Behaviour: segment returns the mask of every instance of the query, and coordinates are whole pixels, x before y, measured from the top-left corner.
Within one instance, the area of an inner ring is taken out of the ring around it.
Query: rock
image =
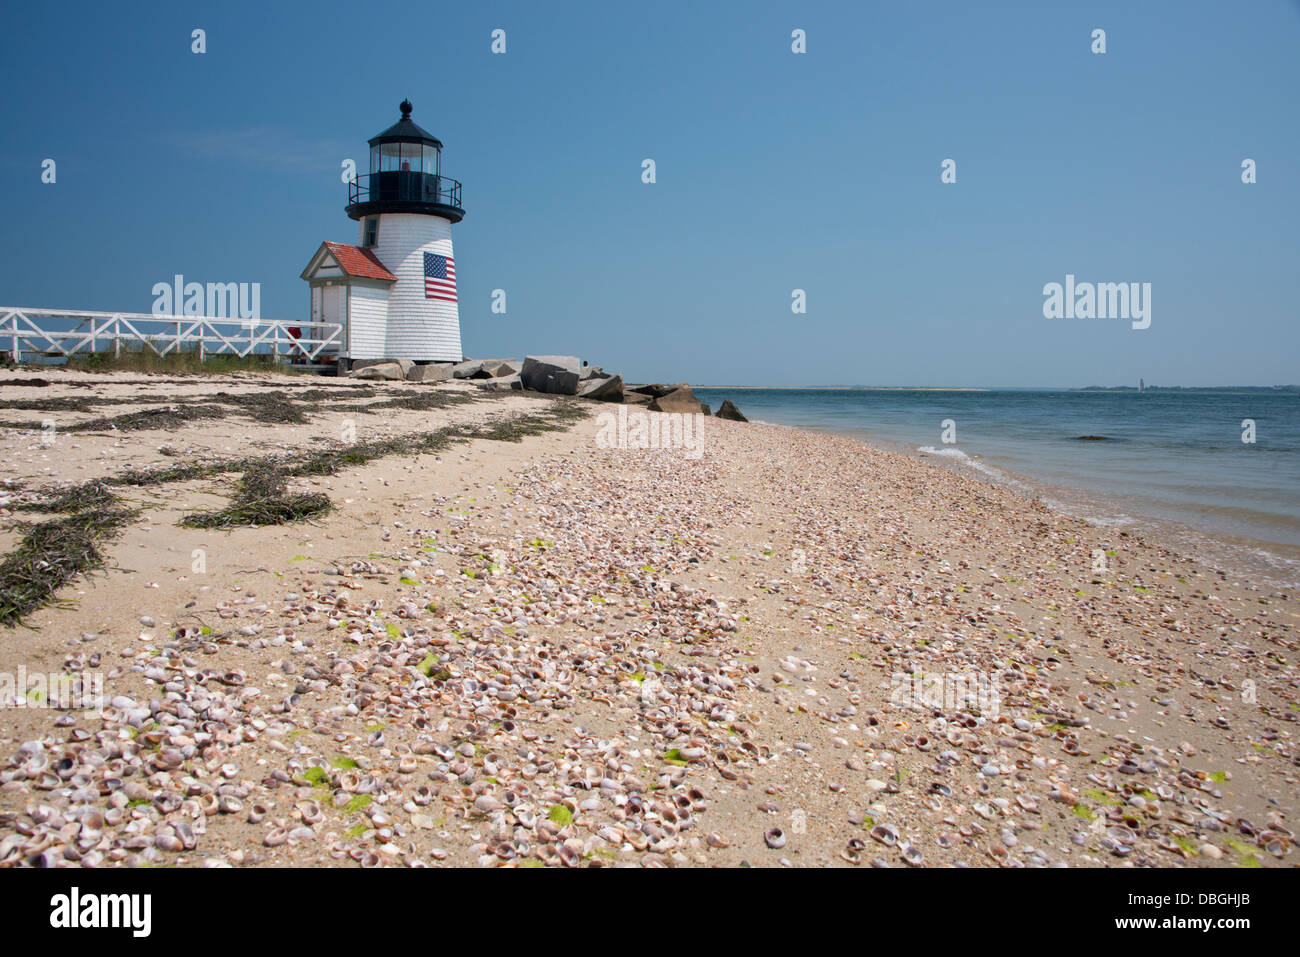
[[[687,383],[682,382],[674,385],[665,385],[661,383],[657,383],[630,387],[630,391],[651,396],[653,398],[665,396],[676,390],[687,386]]]
[[[523,388],[519,374],[513,374],[480,380],[475,383],[479,388],[488,391],[504,391],[519,390]]]
[[[624,390],[623,403],[630,405],[647,406],[653,401],[653,397],[647,394],[639,392]]]
[[[404,381],[407,372],[399,361],[373,363],[347,373],[349,378],[368,379],[380,379],[396,381]]]
[[[551,394],[576,395],[582,368],[579,358],[570,356],[526,356],[520,375],[524,388]]]
[[[586,366],[581,369],[579,380],[584,381],[596,378],[609,378],[600,366]]]
[[[624,385],[621,375],[614,375],[608,377],[592,379],[587,381],[580,390],[578,394],[580,397],[603,401],[622,402],[624,398]]]
[[[411,360],[403,359],[358,359],[352,361],[351,369],[355,372],[366,368],[396,363],[400,368],[404,378],[416,364]]]
[[[649,411],[693,414],[704,412],[704,406],[694,395],[689,385],[684,384],[665,395],[654,398],[649,405]]]
[[[452,376],[450,363],[426,363],[414,365],[408,372],[406,377],[407,381],[430,383],[434,383],[447,380]]]
[[[749,421],[732,401],[728,399],[724,401],[715,415],[715,417],[734,421],[745,422]]]
[[[451,371],[453,378],[467,379],[471,378],[486,379],[512,374],[520,370],[514,366],[516,360],[510,359],[480,359],[478,360],[466,360],[453,366]],[[503,366],[510,366],[509,371],[501,371]]]

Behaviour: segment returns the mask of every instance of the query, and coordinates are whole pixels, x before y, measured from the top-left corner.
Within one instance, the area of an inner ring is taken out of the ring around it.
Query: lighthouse
[[[310,285],[310,319],[342,325],[339,360],[348,367],[357,360],[402,359],[418,362],[458,362],[462,359],[455,260],[451,227],[462,220],[461,183],[442,174],[442,142],[411,120],[412,104],[404,99],[399,121],[369,140],[369,173],[356,176],[348,185],[347,215],[359,225],[356,245],[324,241],[301,275]]]

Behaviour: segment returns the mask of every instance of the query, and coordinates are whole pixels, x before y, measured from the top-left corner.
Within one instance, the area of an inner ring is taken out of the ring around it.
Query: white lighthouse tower
[[[311,287],[311,320],[339,323],[344,327],[339,357],[349,366],[354,360],[405,359],[421,362],[457,362],[462,359],[456,274],[451,227],[462,220],[461,183],[441,174],[441,142],[411,120],[412,104],[405,100],[400,104],[401,120],[371,139],[369,173],[357,176],[349,185],[348,215],[359,224],[357,245],[323,242],[302,275]]]

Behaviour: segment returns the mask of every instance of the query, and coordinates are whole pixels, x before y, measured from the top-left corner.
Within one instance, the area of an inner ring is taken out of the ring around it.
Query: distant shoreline
[[[907,387],[861,386],[797,386],[793,387],[767,386],[700,385],[692,385],[693,389],[717,389],[760,391],[812,391],[816,390],[827,391],[911,391],[944,392],[985,392],[994,390],[982,387],[925,387],[911,386]]]
[[[750,391],[870,391],[959,392],[987,392],[1010,391],[1032,392],[1040,391],[1079,392],[1174,392],[1273,393],[1300,392],[1300,385],[1262,386],[1146,386],[1144,391],[1134,386],[1040,387],[950,387],[928,386],[769,386],[730,385],[692,385],[694,389]]]

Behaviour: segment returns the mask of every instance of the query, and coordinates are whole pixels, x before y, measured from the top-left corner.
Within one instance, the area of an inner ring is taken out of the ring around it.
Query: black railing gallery
[[[447,206],[463,210],[461,200],[461,183],[448,177],[415,171],[396,170],[359,175],[349,183],[349,205],[368,203],[405,202]]]

